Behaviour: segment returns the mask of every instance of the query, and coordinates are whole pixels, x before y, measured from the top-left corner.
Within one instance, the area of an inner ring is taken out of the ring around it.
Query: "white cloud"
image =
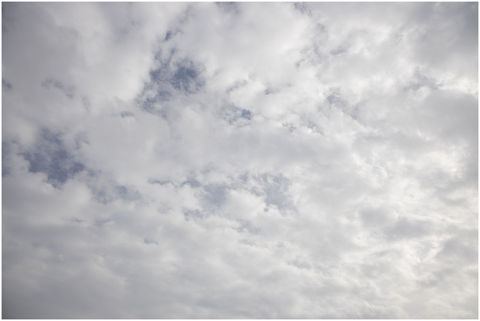
[[[478,67],[477,4],[390,3],[386,4],[347,3],[219,3],[47,4],[7,3],[3,5],[3,316],[18,318],[474,318],[478,316]]]

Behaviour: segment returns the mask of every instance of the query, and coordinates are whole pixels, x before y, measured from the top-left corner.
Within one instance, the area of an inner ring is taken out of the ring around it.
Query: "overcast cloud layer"
[[[356,3],[352,4],[228,3],[121,3],[3,3],[3,72],[2,76],[3,132],[3,318],[477,318],[478,314],[478,138],[478,3]]]

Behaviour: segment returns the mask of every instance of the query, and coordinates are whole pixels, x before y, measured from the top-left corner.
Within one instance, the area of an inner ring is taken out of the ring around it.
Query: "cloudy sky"
[[[477,318],[478,312],[478,3],[234,3],[3,3],[2,116],[3,318]]]

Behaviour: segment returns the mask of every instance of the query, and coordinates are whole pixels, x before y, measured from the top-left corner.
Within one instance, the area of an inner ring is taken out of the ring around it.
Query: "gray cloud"
[[[30,162],[29,171],[34,173],[41,172],[47,174],[48,179],[54,186],[65,183],[67,179],[72,178],[77,173],[83,170],[84,166],[80,163],[73,160],[73,156],[69,154],[69,152],[63,144],[59,135],[51,132],[47,129],[43,129],[39,136],[39,140],[35,145],[35,149],[32,151],[27,151],[23,154],[25,159]]]
[[[2,7],[3,66],[2,85],[3,124],[2,147],[3,318],[478,318],[478,3],[5,3]]]

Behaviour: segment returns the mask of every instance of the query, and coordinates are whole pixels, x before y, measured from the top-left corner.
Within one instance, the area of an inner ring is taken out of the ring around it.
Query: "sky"
[[[478,3],[2,3],[2,318],[351,318],[478,318]]]

